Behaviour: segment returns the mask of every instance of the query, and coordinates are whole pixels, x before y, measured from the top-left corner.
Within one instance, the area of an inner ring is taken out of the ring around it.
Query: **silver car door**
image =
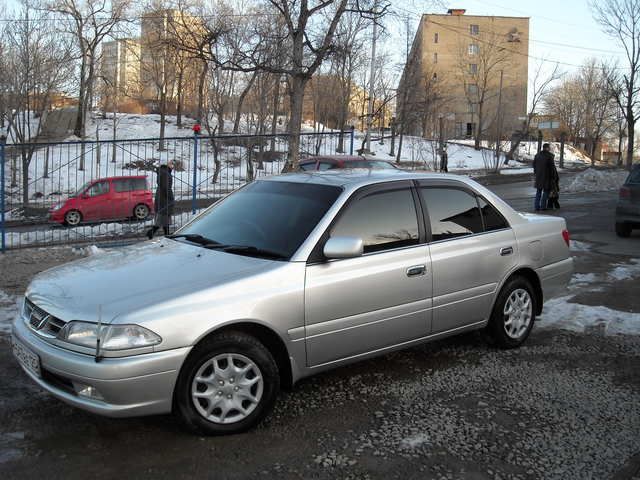
[[[425,336],[430,332],[431,304],[431,270],[427,245],[420,241],[424,239],[422,219],[415,192],[411,190],[410,182],[392,182],[394,184],[355,194],[343,209],[325,237],[334,236],[358,236],[365,241],[365,253],[362,257],[318,262],[307,266],[305,286],[305,312],[307,359],[309,366],[316,366],[373,351]]]
[[[421,186],[420,191],[428,216],[432,239],[430,246],[433,276],[433,332],[437,333],[483,322],[488,318],[497,287],[517,262],[517,246],[514,233],[502,216],[483,199],[476,196],[474,192],[462,188],[448,187]]]

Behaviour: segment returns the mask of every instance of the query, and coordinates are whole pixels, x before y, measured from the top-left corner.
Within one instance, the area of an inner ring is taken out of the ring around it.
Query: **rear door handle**
[[[426,266],[424,265],[418,265],[410,267],[406,270],[406,274],[408,277],[424,275],[426,270]]]
[[[511,255],[513,252],[513,247],[505,247],[500,250],[500,255],[503,256]]]

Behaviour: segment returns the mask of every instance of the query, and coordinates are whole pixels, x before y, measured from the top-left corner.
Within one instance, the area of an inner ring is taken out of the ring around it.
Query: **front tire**
[[[139,204],[134,207],[133,211],[133,215],[135,219],[140,221],[144,220],[149,216],[150,210],[148,206],[144,204]]]
[[[621,237],[626,238],[630,236],[632,231],[631,225],[627,223],[621,222],[616,222],[615,227],[615,229],[617,236]]]
[[[174,412],[188,430],[198,434],[209,435],[218,435],[239,433],[250,429],[262,420],[272,409],[278,393],[280,380],[277,365],[270,352],[255,338],[240,332],[226,332],[211,337],[194,348],[182,368],[174,391]]]
[[[506,349],[519,347],[527,338],[532,330],[535,319],[536,301],[531,283],[525,277],[517,276],[508,280],[501,290],[495,303],[487,329],[490,338],[496,346]]]
[[[64,223],[69,226],[76,226],[80,224],[82,220],[82,214],[77,210],[71,210],[67,212],[66,212],[64,216]]]

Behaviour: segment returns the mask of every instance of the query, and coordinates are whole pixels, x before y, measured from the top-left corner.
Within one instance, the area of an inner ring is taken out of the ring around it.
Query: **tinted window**
[[[420,188],[427,209],[431,224],[432,237],[434,241],[443,240],[483,232],[482,218],[475,197],[462,190],[443,188]]]
[[[320,171],[336,168],[336,166],[334,163],[326,162],[320,162],[318,166],[318,170],[322,170]]]
[[[377,193],[360,199],[349,205],[331,231],[331,236],[353,236],[362,238],[364,242],[364,253],[371,252],[417,244],[419,240],[417,218],[412,195],[409,189],[400,190]]]
[[[484,222],[485,231],[501,230],[499,229],[509,228],[509,225],[499,212],[491,205],[487,203],[484,199],[478,198]]]
[[[88,192],[89,195],[93,197],[103,194],[108,193],[109,191],[109,182],[107,181],[102,181],[104,182],[99,182],[92,185]]]
[[[196,220],[178,232],[182,234],[189,233],[198,234],[224,244],[250,246],[275,252],[288,259],[295,252],[341,193],[342,189],[330,186],[270,181],[256,181],[230,195]]]
[[[308,163],[300,164],[300,169],[304,171],[316,170],[315,169],[315,162],[310,162]]]
[[[640,168],[636,167],[630,174],[625,183],[636,183],[640,184]]]
[[[347,165],[352,168],[359,168],[380,169],[394,169],[394,167],[390,164],[388,162],[371,160],[359,160],[357,161],[348,162]]]
[[[116,192],[127,192],[131,190],[131,181],[128,179],[119,179],[114,181],[114,187]]]
[[[133,178],[135,179],[131,179],[132,189],[133,191],[146,190],[147,190],[147,186],[146,179],[142,178]]]

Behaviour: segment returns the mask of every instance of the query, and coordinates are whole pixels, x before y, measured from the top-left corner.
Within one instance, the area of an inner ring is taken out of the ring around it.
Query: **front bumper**
[[[47,218],[48,218],[48,222],[53,223],[64,223],[64,214],[63,209],[59,209],[54,211],[49,210]]]
[[[31,331],[20,316],[13,322],[12,335],[40,358],[42,377],[23,367],[29,377],[52,395],[69,404],[94,413],[112,417],[126,417],[167,413],[171,411],[174,387],[181,367],[192,347],[188,347],[121,358],[105,358],[96,364],[93,356],[74,352],[52,345]],[[79,396],[74,389],[74,383],[95,387],[104,400]]]
[[[550,299],[566,293],[567,286],[570,281],[574,271],[573,258],[569,257],[567,259],[547,265],[536,270],[541,283],[543,294],[543,300],[546,301]]]

